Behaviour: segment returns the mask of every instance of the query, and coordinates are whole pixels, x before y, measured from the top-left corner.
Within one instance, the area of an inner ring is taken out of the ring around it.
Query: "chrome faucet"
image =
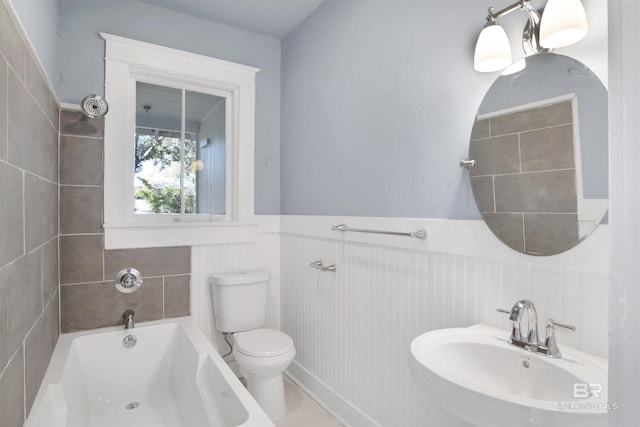
[[[530,351],[544,354],[551,358],[560,358],[561,354],[556,342],[554,325],[560,327],[575,331],[577,327],[556,322],[552,319],[548,319],[546,328],[546,332],[544,341],[539,340],[537,317],[537,312],[534,303],[527,299],[523,299],[516,302],[511,310],[498,309],[497,311],[508,314],[512,324],[512,332],[509,341],[512,344]],[[527,312],[527,329],[525,333],[522,329],[522,316]]]
[[[133,309],[128,309],[124,311],[122,316],[124,320],[124,328],[127,329],[133,329],[135,325],[134,324],[134,317],[135,313]]]
[[[513,323],[514,329],[517,323],[519,334],[514,338],[518,338],[521,340],[525,340],[528,344],[535,345],[539,344],[538,335],[537,312],[533,302],[524,298],[523,300],[517,301],[512,308],[510,314],[510,319]],[[525,312],[527,313],[528,323],[528,327],[526,333],[523,333],[521,320]]]

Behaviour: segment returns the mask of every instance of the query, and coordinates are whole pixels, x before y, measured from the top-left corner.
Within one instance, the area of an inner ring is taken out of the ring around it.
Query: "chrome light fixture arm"
[[[540,29],[541,15],[536,9],[531,6],[530,2],[523,2],[522,9],[528,13],[529,17],[528,21],[523,31],[522,40],[522,46],[526,56],[538,53],[544,53],[552,51],[552,49],[542,47],[540,43]]]
[[[488,10],[487,23],[496,22],[496,20],[516,10],[522,10],[528,13],[529,17],[528,21],[523,31],[522,38],[522,43],[523,49],[526,55],[548,52],[552,50],[544,48],[540,45],[539,38],[541,15],[531,4],[531,0],[520,0],[496,12],[494,7],[490,7]]]

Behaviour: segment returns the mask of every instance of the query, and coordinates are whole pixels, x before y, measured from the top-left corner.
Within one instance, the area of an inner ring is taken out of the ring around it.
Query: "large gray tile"
[[[562,170],[561,171],[541,172],[496,176],[494,180],[496,204],[496,212],[550,213],[577,213],[577,200],[574,170]]]
[[[563,252],[571,248],[577,244],[579,240],[578,222],[576,214],[555,214],[551,215],[539,214],[526,214],[524,217],[525,230],[526,252],[532,254],[551,255]]]
[[[59,325],[59,305],[58,298],[54,298],[46,307],[44,311],[27,337],[26,337],[24,350],[25,354],[25,383],[26,411],[28,415],[34,401],[43,378],[45,374],[58,337]]]
[[[49,107],[47,111],[46,110],[47,115],[54,126],[56,133],[58,133],[59,125],[59,108],[55,97],[53,93],[50,93],[50,98]]]
[[[51,183],[29,173],[25,173],[25,239],[26,251],[29,251],[43,244],[58,234],[58,185]]]
[[[181,276],[172,276],[164,278],[164,304],[165,318],[177,317],[190,315],[190,275],[185,275]]]
[[[100,283],[81,284],[61,286],[61,329],[62,333],[123,324],[122,312],[129,308],[135,311],[135,322],[161,319],[163,315],[163,285],[162,278],[145,279],[143,284],[135,293],[124,294],[116,290],[113,280]]]
[[[492,213],[486,213],[482,215],[487,225],[496,236],[504,243],[511,248],[522,253],[524,250],[524,234],[522,214]]]
[[[0,376],[0,422],[3,427],[19,427],[23,426],[24,420],[24,400],[25,396],[24,389],[24,365],[22,348],[20,348],[11,361],[2,376]]]
[[[7,160],[7,142],[8,134],[7,125],[8,103],[7,71],[7,62],[0,56],[0,159]]]
[[[37,103],[45,114],[51,121],[51,117],[49,117],[48,112],[50,105],[50,93],[49,88],[38,67],[33,57],[29,54],[26,58],[26,84],[27,88],[35,99]]]
[[[95,282],[103,280],[103,235],[69,235],[69,236],[59,236],[60,266],[60,284],[74,283]]]
[[[17,169],[0,161],[0,266],[5,265],[20,256],[24,253],[23,222],[23,173]]]
[[[105,251],[105,280],[112,280],[120,270],[127,267],[131,267],[140,271],[143,277],[152,277],[170,275],[190,274],[191,268],[191,248],[187,246],[174,247],[150,248],[132,249],[110,250]]]
[[[90,187],[60,186],[60,234],[102,233],[103,193],[101,187]]]
[[[518,135],[514,134],[511,135],[499,136],[477,141],[470,142],[469,158],[476,161],[475,167],[470,168],[469,172],[471,176],[489,175],[520,172],[520,165]]]
[[[14,22],[4,3],[0,3],[0,51],[9,62],[12,67],[24,82],[25,76],[25,60],[28,50],[20,32]]]
[[[9,72],[8,98],[10,107],[8,114],[8,161],[13,164],[54,182],[58,181],[58,139],[57,132],[43,112],[36,103],[26,88],[17,78],[14,72]]]
[[[68,136],[60,136],[60,184],[79,185],[102,185],[103,181],[103,143],[101,139],[88,138]]]
[[[475,121],[472,131],[471,136],[471,140],[481,139],[482,138],[486,138],[490,136],[490,132],[489,119],[479,120]]]
[[[523,132],[520,137],[520,141],[522,165],[522,171],[539,171],[559,169],[575,168],[574,159],[573,126],[570,124],[533,131]]]
[[[42,247],[42,269],[43,285],[42,283],[43,301],[46,305],[58,288],[59,279],[58,272],[58,238],[52,240]]]
[[[41,253],[39,249],[20,258],[15,262],[9,265],[7,269],[8,294],[7,299],[8,343],[9,354],[13,353],[20,345],[42,311],[43,306],[42,293]]]
[[[6,319],[7,319],[7,298],[8,292],[7,273],[6,268],[0,268],[0,345],[0,372],[3,371],[8,361],[8,327]]]
[[[482,177],[471,177],[471,185],[475,200],[479,210],[481,213],[490,212],[495,212],[494,192],[493,185],[493,176],[484,176]]]
[[[61,110],[60,115],[60,133],[63,135],[71,135],[103,138],[104,118],[92,119],[77,111]]]
[[[571,100],[556,104],[527,110],[506,115],[490,119],[491,135],[495,136],[560,125],[571,123],[573,122],[572,113]]]

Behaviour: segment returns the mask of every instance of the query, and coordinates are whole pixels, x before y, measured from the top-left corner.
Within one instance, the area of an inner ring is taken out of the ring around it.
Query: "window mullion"
[[[183,87],[182,91],[181,120],[181,135],[180,158],[180,213],[185,215],[185,190],[184,186],[185,172],[185,136],[186,114],[186,91]]]

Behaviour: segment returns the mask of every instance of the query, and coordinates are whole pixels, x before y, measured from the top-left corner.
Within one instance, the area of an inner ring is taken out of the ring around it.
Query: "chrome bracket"
[[[322,260],[316,260],[318,261],[311,262],[310,265],[313,268],[323,271],[336,272],[337,268],[335,264],[330,265],[325,267]]]
[[[476,166],[476,161],[467,159],[468,160],[461,160],[459,163],[460,166],[465,168],[468,169],[469,169]]]

